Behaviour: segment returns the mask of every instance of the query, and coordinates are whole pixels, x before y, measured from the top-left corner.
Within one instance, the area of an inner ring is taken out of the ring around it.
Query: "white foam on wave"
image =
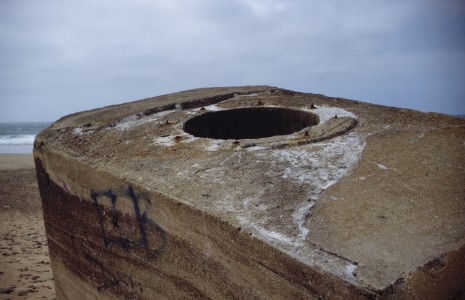
[[[31,145],[35,142],[34,141],[36,135],[3,135],[5,136],[0,136],[0,145]]]

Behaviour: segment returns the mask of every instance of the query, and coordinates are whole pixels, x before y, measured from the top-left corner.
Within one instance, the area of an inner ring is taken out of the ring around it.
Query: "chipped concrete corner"
[[[463,296],[465,286],[465,120],[442,115],[375,105],[314,94],[306,94],[265,86],[249,86],[192,90],[79,113],[62,118],[36,137],[34,152],[58,299],[123,298],[158,299],[191,298],[331,299],[450,298]]]

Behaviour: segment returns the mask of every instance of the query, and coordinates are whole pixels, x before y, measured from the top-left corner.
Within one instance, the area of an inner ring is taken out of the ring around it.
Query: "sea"
[[[35,137],[38,133],[47,127],[52,123],[50,122],[11,122],[7,123],[0,123],[0,153],[32,153],[33,145]]]

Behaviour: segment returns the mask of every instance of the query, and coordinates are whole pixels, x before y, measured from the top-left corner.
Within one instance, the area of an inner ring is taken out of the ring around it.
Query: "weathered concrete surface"
[[[312,94],[305,94],[264,86],[251,86],[192,90],[66,116],[41,133],[36,139],[34,151],[57,293],[59,298],[257,298],[269,299],[310,298],[450,298],[463,296],[465,287],[465,120],[442,115],[381,106]],[[239,107],[289,108],[318,116],[319,124],[299,130],[293,134],[252,139],[224,140],[195,137],[183,131],[183,124],[195,116]]]

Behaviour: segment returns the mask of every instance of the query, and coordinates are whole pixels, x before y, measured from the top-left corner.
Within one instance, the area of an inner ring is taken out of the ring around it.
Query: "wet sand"
[[[36,178],[32,155],[28,154],[0,154],[0,299],[55,299],[55,293],[48,249],[43,220],[42,209]]]

